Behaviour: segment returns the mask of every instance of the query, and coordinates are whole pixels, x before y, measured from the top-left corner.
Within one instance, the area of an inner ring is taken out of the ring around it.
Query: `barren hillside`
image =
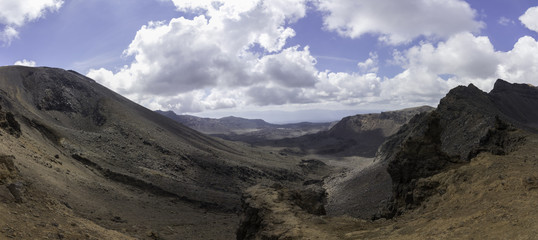
[[[211,238],[226,239],[233,238],[238,222],[237,214],[241,209],[240,197],[244,189],[255,184],[266,182],[294,183],[308,180],[308,173],[302,170],[299,159],[255,149],[205,136],[170,119],[140,106],[101,86],[92,80],[74,72],[50,68],[2,67],[0,71],[0,86],[1,126],[0,153],[14,157],[14,165],[18,170],[17,177],[9,180],[6,185],[19,182],[28,200],[28,204],[12,204],[13,197],[6,191],[2,193],[3,205],[4,236],[14,233],[17,239],[27,239],[21,235],[29,224],[41,224],[48,231],[62,233],[66,229],[86,228],[79,223],[83,219],[100,231],[116,230],[127,236],[139,238],[151,238],[157,235],[164,239],[206,239]],[[10,223],[10,212],[16,215],[21,214],[29,218],[19,223]],[[103,239],[102,235],[87,232],[92,238]],[[53,221],[62,222],[59,231]],[[32,217],[32,213],[26,211],[36,212],[40,217]]]

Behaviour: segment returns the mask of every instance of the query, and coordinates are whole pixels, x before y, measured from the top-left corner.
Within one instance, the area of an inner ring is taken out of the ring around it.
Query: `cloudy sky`
[[[426,104],[433,106],[453,87],[471,83],[488,92],[498,77],[512,82],[538,83],[538,1],[522,0],[238,0],[0,0],[0,65],[49,66],[75,70],[92,78],[111,89],[153,110],[160,109],[201,116],[220,117],[230,115],[264,119],[275,122],[335,120],[348,114],[398,109]]]

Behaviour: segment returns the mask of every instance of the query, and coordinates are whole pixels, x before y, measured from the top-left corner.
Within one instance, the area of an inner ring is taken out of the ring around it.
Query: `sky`
[[[277,123],[304,121],[332,121],[351,114],[393,110],[424,105],[436,106],[441,98],[453,87],[472,83],[484,91],[490,91],[496,79],[538,85],[538,1],[530,0],[247,0],[0,0],[0,65],[48,66],[74,70],[150,109],[171,110],[177,113],[208,117],[236,116],[250,118],[260,118]]]

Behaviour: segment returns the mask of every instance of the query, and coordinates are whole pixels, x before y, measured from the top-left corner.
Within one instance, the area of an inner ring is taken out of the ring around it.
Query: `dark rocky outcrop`
[[[93,88],[88,86],[98,84],[93,81],[73,71],[61,71],[51,68],[44,68],[39,71],[33,71],[29,72],[22,82],[25,88],[29,90],[33,96],[33,101],[37,109],[47,111],[56,111],[68,114],[78,114],[84,117],[88,117],[95,125],[100,126],[106,122],[106,118],[102,112],[100,93]]]
[[[26,200],[24,196],[24,189],[25,191],[24,184],[21,182],[16,182],[9,184],[7,187],[10,192],[14,198],[16,203],[24,203]]]
[[[392,180],[392,197],[388,204],[380,215],[384,217],[392,217],[417,206],[431,195],[437,192],[436,188],[438,184],[431,182],[424,182],[423,179],[450,167],[467,162],[481,152],[489,152],[494,154],[503,155],[514,150],[523,139],[517,132],[515,128],[533,129],[538,122],[538,110],[530,106],[538,106],[538,88],[527,85],[511,84],[499,79],[490,93],[482,92],[472,84],[466,87],[462,86],[453,89],[443,98],[435,111],[419,115],[414,118],[381,146],[378,153],[377,160],[387,164],[387,168]]]
[[[0,155],[0,185],[7,185],[6,187],[14,198],[16,203],[21,203],[25,202],[24,193],[24,186],[22,182],[18,181],[19,171],[15,165],[15,157],[11,155]]]
[[[288,230],[295,227],[301,215],[325,215],[325,210],[323,206],[326,198],[326,192],[320,187],[308,187],[305,189],[291,189],[277,184],[269,187],[258,185],[248,189],[243,196],[242,201],[243,210],[240,227],[236,230],[236,236],[238,240],[256,239],[295,239],[301,238]]]
[[[1,105],[0,107],[0,128],[7,132],[9,134],[16,137],[20,137],[21,133],[20,123],[16,120],[14,114],[11,112],[2,110]]]
[[[6,155],[0,155],[0,184],[5,184],[7,183],[18,176],[18,170],[16,167],[14,162],[15,158],[14,156]]]

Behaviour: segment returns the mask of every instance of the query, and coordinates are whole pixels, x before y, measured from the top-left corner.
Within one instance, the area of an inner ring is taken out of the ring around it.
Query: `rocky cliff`
[[[427,197],[435,192],[436,184],[420,182],[419,179],[428,177],[452,166],[465,163],[481,152],[488,152],[496,154],[505,154],[514,150],[524,139],[516,133],[516,128],[533,129],[537,122],[535,116],[538,111],[529,106],[538,106],[538,89],[532,86],[517,84],[511,84],[499,79],[490,93],[482,92],[472,84],[466,87],[462,86],[453,89],[441,100],[437,109],[430,113],[419,115],[413,119],[396,134],[387,140],[380,149],[377,157],[378,161],[387,164],[387,170],[392,180],[392,198],[383,215],[390,217],[402,213],[407,209],[416,207]]]

